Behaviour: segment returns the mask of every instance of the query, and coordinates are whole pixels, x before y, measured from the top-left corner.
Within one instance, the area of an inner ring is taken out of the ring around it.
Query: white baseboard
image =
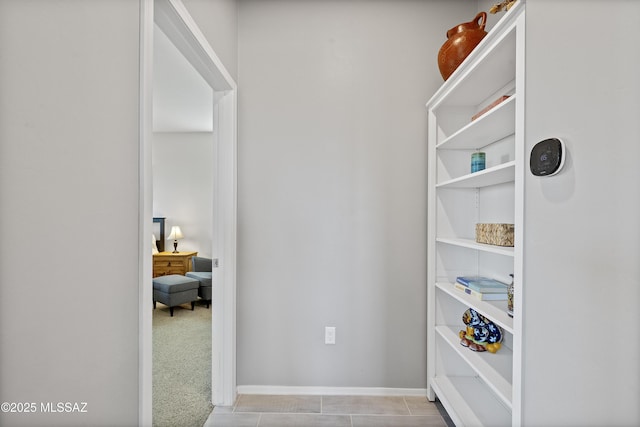
[[[427,397],[427,389],[415,388],[391,388],[369,387],[326,387],[304,386],[281,386],[259,385],[238,385],[237,390],[238,394],[260,394],[283,395],[349,395],[372,396],[414,396]]]

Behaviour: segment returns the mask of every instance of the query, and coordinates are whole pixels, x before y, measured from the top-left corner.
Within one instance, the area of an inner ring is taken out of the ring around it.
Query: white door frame
[[[236,397],[236,294],[237,166],[237,86],[180,0],[140,0],[140,125],[139,230],[140,311],[139,330],[140,337],[139,416],[140,425],[149,427],[152,423],[152,261],[151,253],[152,217],[152,172],[151,168],[153,72],[153,31],[155,22],[214,90],[214,156],[212,160],[214,172],[213,195],[214,202],[213,217],[213,257],[219,259],[219,267],[213,271],[212,320],[212,404],[222,406],[232,406]]]

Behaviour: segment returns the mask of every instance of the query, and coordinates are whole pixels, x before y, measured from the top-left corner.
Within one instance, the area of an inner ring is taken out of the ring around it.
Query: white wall
[[[525,183],[525,276],[523,282],[526,308],[523,338],[524,360],[524,425],[539,426],[635,426],[640,425],[640,341],[636,338],[640,319],[638,278],[640,274],[640,169],[637,162],[640,157],[640,50],[637,45],[640,35],[640,1],[576,1],[538,0],[527,2],[526,65],[526,144],[528,153],[536,142],[551,136],[563,137],[567,146],[567,165],[558,176],[538,179],[527,172]]]
[[[153,152],[153,216],[166,217],[166,238],[174,224],[180,226],[185,238],[178,241],[178,251],[197,251],[199,256],[212,257],[213,217],[213,133],[191,133],[154,133]],[[173,240],[165,240],[165,251],[173,251]]]
[[[54,2],[47,0],[1,0],[0,5],[0,204],[0,402],[36,402],[37,413],[0,413],[0,425],[24,426],[130,426],[138,423],[138,166],[139,4],[135,1],[98,0]],[[86,413],[41,413],[40,402],[87,402]]]
[[[425,204],[426,200],[425,142],[427,121],[424,104],[442,81],[437,66],[437,53],[451,24],[475,15],[476,3],[441,1],[240,1],[239,5],[239,195],[238,296],[238,385],[426,388]],[[337,326],[337,345],[324,345],[324,326]]]

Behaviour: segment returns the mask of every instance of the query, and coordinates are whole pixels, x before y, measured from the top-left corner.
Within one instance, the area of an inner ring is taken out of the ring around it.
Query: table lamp
[[[183,238],[184,237],[182,232],[179,226],[172,226],[170,234],[168,237],[168,240],[174,240],[174,251],[171,253],[178,253],[177,247],[178,243],[178,240]]]

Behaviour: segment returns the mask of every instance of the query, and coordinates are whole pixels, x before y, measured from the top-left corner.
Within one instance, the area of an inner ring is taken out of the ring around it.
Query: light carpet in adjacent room
[[[170,317],[168,307],[158,303],[153,315],[153,427],[202,427],[213,409],[211,402],[211,310],[199,302],[192,312],[189,304],[174,308],[174,316]]]

